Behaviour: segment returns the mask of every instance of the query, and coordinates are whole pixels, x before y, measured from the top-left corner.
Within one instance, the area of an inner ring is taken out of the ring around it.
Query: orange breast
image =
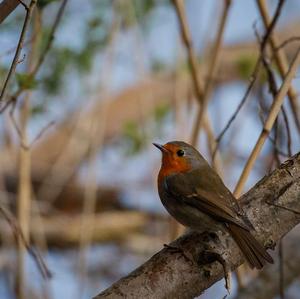
[[[164,155],[162,160],[162,164],[158,177],[158,183],[160,183],[165,177],[170,175],[172,174],[185,172],[190,170],[192,168],[191,167],[187,160],[183,158],[165,155]]]

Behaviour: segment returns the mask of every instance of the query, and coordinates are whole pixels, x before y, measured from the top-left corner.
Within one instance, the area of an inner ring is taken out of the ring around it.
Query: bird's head
[[[162,145],[155,143],[152,144],[157,147],[162,153],[162,164],[161,169],[167,174],[179,172],[184,172],[192,170],[202,166],[206,165],[206,161],[194,147],[182,141],[172,141]]]

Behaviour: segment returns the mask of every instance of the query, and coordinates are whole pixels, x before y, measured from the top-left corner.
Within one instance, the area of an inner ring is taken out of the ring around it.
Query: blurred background
[[[36,260],[26,251],[22,242],[16,242],[14,233],[17,229],[2,215],[0,219],[0,298],[90,298],[141,264],[178,235],[178,226],[166,213],[157,195],[156,178],[160,165],[160,152],[152,146],[152,142],[165,143],[171,140],[182,140],[193,143],[216,169],[230,189],[234,189],[251,151],[261,131],[273,98],[264,68],[258,73],[253,87],[243,106],[221,139],[217,139],[240,104],[253,77],[253,72],[259,53],[259,45],[255,31],[262,39],[265,29],[257,2],[253,0],[236,1],[206,0],[184,0],[184,8],[193,48],[197,58],[200,84],[209,88],[207,95],[208,107],[200,130],[196,130],[196,139],[192,137],[199,105],[190,71],[186,46],[182,41],[178,18],[173,2],[165,0],[94,0],[86,1],[38,0],[32,12],[14,76],[6,90],[4,101],[10,104],[1,110],[0,125],[0,200],[2,212],[17,220],[27,242],[40,252],[53,276],[51,280],[45,281],[37,267]],[[287,97],[271,133],[246,183],[245,191],[280,163],[299,150],[298,94],[300,87],[299,75],[292,81],[296,99],[293,106]],[[26,13],[24,6],[20,3],[0,25],[0,75],[2,88],[15,53]],[[287,40],[282,49],[290,61],[299,45],[300,27],[300,1],[288,0],[284,5],[275,28],[278,45]],[[223,280],[208,290],[201,298],[222,298],[226,293]],[[299,298],[299,273],[291,282],[286,291],[288,298]],[[264,1],[271,20],[278,4],[278,0]],[[278,87],[281,83],[281,77],[271,55],[271,64]],[[237,284],[234,278],[234,287],[230,298],[237,296]],[[216,39],[222,30],[219,47],[216,51]],[[224,19],[224,27],[220,29],[220,21]]]

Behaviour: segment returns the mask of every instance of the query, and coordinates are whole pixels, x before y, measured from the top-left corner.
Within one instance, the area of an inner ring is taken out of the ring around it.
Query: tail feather
[[[255,268],[260,269],[267,263],[265,262],[273,263],[273,259],[266,250],[253,236],[250,232],[245,229],[234,224],[228,224],[227,228],[241,250],[248,263],[251,268]]]

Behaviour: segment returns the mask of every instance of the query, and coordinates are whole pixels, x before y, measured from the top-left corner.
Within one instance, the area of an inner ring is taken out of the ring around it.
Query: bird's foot
[[[217,233],[212,231],[210,232],[206,231],[202,233],[202,237],[204,242],[208,243],[211,242],[216,243],[220,241]]]
[[[193,264],[195,263],[193,258],[192,255],[191,255],[187,253],[180,247],[172,245],[166,244],[162,245],[167,249],[173,253],[178,253],[182,254],[185,259],[189,262]]]
[[[231,283],[230,270],[228,264],[221,254],[208,250],[204,250],[200,255],[198,262],[198,264],[204,265],[212,263],[216,261],[217,261],[222,265],[224,273],[225,283],[225,287],[230,295]]]

